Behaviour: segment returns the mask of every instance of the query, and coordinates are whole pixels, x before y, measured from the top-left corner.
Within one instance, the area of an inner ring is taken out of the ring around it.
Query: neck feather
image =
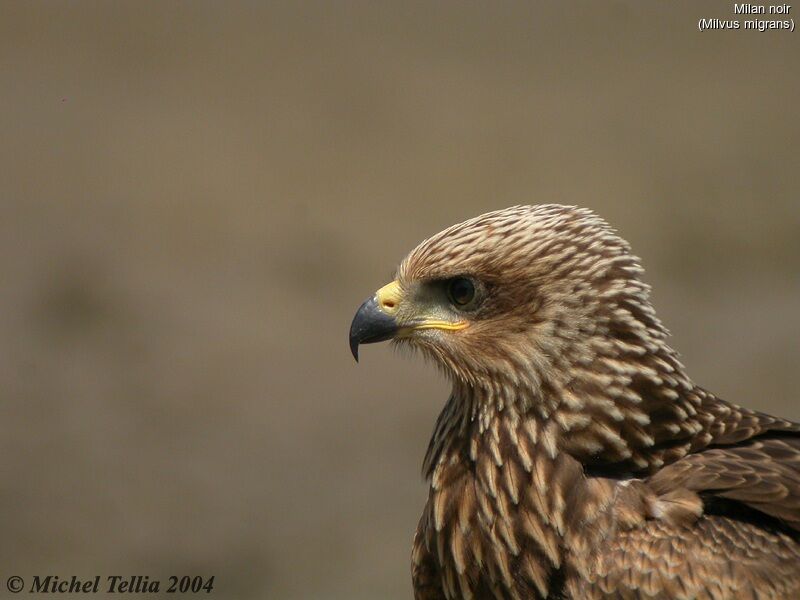
[[[519,591],[519,597],[547,597],[553,587],[554,577],[563,563],[563,546],[570,496],[575,493],[584,477],[579,462],[559,450],[560,432],[554,421],[545,419],[534,411],[522,409],[519,399],[495,397],[488,389],[456,388],[438,420],[425,462],[425,471],[431,487],[425,518],[427,541],[444,573],[443,580],[448,587],[447,597],[483,597],[482,586],[498,585]],[[476,565],[484,565],[485,570],[471,571]]]
[[[454,382],[450,397],[438,418],[423,464],[423,474],[430,479],[443,452],[456,446],[464,446],[463,458],[475,464],[483,439],[498,438],[492,427],[501,427],[512,430],[522,425],[529,431],[535,445],[539,445],[552,458],[562,451],[586,466],[600,468],[611,465],[625,472],[650,471],[674,460],[710,440],[706,434],[713,420],[703,409],[711,395],[692,383],[672,350],[665,346],[652,352],[623,360],[597,353],[585,364],[573,364],[561,370],[567,377],[548,377],[540,373],[532,380],[501,373],[466,383],[459,379]],[[512,435],[509,442],[516,444],[518,440]]]

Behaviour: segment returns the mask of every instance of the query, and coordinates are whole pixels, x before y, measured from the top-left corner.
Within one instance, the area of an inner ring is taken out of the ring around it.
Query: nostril
[[[378,309],[390,315],[392,315],[399,310],[402,297],[401,295],[401,291],[397,282],[393,282],[388,284],[377,291],[374,298]]]

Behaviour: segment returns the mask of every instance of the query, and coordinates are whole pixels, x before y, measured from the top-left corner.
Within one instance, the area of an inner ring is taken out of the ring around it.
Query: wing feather
[[[736,501],[781,521],[796,531],[800,531],[800,438],[790,437],[766,438],[752,439],[734,446],[713,448],[691,455],[663,468],[648,478],[647,482],[656,494],[663,494],[676,489],[687,489],[709,498],[717,497]]]

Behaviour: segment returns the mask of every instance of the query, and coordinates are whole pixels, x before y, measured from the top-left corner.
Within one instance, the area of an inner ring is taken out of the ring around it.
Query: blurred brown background
[[[417,3],[17,2],[0,3],[0,274],[0,395],[0,588],[8,575],[215,574],[215,598],[338,599],[410,598],[410,541],[426,492],[418,471],[430,431],[448,390],[430,366],[398,358],[385,346],[364,348],[361,365],[353,363],[345,338],[359,302],[388,279],[401,256],[425,237],[469,216],[517,203],[567,202],[592,207],[614,224],[643,258],[656,305],[695,380],[731,401],[799,419],[796,377],[800,361],[800,32],[697,32],[698,17],[732,18],[731,2]]]

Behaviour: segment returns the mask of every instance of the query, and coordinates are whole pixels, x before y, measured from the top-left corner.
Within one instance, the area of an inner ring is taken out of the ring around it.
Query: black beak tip
[[[358,363],[358,349],[360,344],[380,342],[393,338],[398,330],[397,322],[391,317],[379,309],[376,299],[373,297],[363,303],[356,313],[351,325],[349,335],[349,346],[354,358]]]

